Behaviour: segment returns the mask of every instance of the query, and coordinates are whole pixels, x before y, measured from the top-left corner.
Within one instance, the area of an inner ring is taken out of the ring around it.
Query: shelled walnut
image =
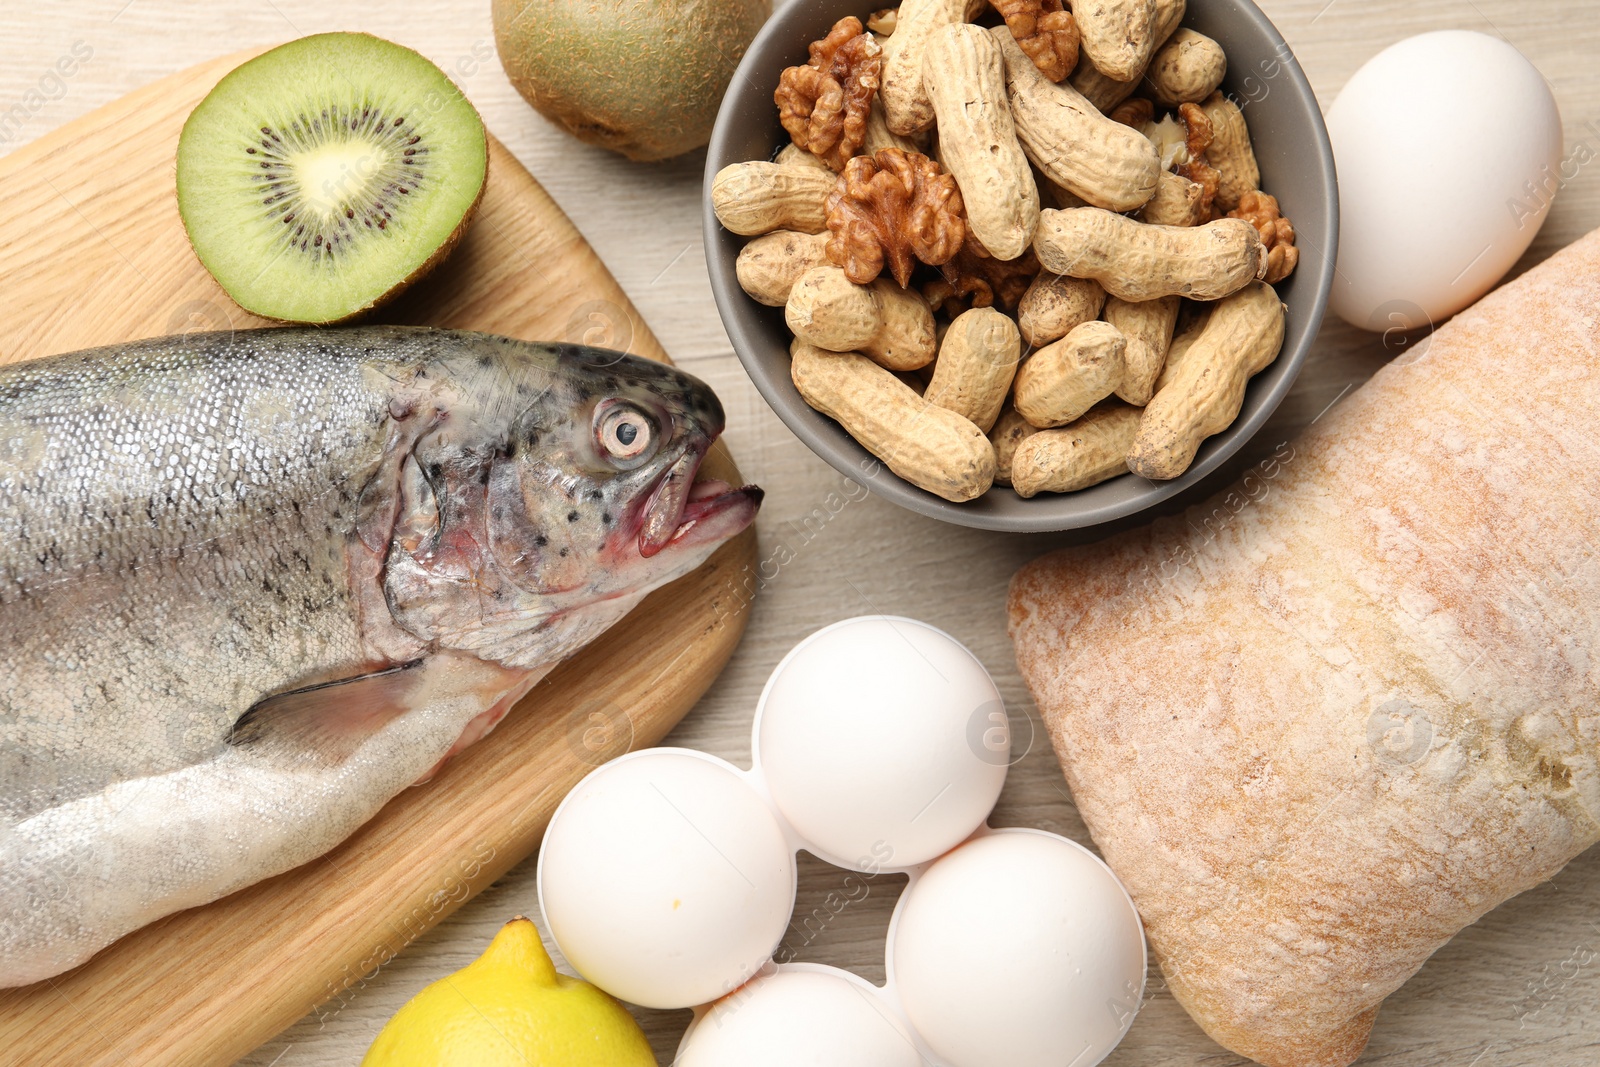
[[[1063,8],[1061,0],[992,0],[993,6],[1002,17],[1020,47],[1050,82],[1060,82],[1072,72],[1079,59],[1080,33],[1071,13]]]
[[[1258,191],[1244,192],[1236,209],[1228,213],[1228,217],[1244,219],[1255,226],[1267,251],[1267,270],[1262,280],[1270,284],[1280,281],[1292,273],[1298,263],[1298,250],[1295,244],[1295,232],[1290,220],[1282,216],[1275,196]]]
[[[991,256],[969,231],[961,249],[947,262],[938,267],[942,277],[923,284],[923,294],[934,308],[953,318],[969,308],[996,306],[1012,312],[1041,268],[1037,257],[1031,248],[1015,259],[1001,260]]]
[[[1178,108],[1179,118],[1186,132],[1185,145],[1188,159],[1176,168],[1176,173],[1201,187],[1202,192],[1197,210],[1202,218],[1209,216],[1219,185],[1221,175],[1208,161],[1206,154],[1214,135],[1210,119],[1201,107],[1192,103],[1184,103]]]
[[[1141,97],[1130,97],[1111,110],[1107,116],[1113,120],[1140,130],[1154,118],[1154,103],[1148,99]]]
[[[892,35],[897,27],[899,10],[897,6],[878,10],[872,13],[866,23],[866,28],[872,32],[884,37]]]
[[[827,202],[828,260],[843,270],[851,282],[864,285],[875,279],[886,265],[902,287],[908,286],[917,261],[935,266],[946,263],[961,250],[966,233],[961,195],[953,177],[925,155],[886,147],[872,157],[860,156],[850,159]]]
[[[882,48],[853,15],[837,21],[824,38],[811,44],[809,63],[784,69],[774,96],[780,115],[780,121],[797,146],[814,153],[838,173],[859,150],[865,138],[869,108],[879,86],[882,67]]]

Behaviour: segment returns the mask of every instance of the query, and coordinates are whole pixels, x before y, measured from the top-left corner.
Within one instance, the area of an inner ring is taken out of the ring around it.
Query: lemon
[[[657,1067],[644,1033],[620,1003],[590,983],[557,973],[533,922],[520,916],[507,923],[476,962],[432,984],[408,1001],[383,1028],[362,1061],[362,1067]]]

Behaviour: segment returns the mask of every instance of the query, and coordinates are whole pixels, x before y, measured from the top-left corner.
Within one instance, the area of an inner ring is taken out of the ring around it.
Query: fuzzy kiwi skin
[[[723,94],[749,43],[771,12],[769,0],[493,0],[493,24],[501,61],[514,87],[540,113],[581,140],[615,151],[637,161],[657,161],[706,145]]]

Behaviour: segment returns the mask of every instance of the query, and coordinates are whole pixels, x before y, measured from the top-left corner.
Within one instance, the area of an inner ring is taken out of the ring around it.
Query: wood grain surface
[[[416,47],[453,74],[499,137],[573,218],[678,364],[714,384],[730,413],[728,440],[748,478],[769,490],[759,525],[763,568],[746,638],[720,678],[668,739],[748,766],[749,726],[760,687],[783,654],[814,628],[851,615],[880,610],[924,618],[966,642],[994,673],[1023,739],[1034,717],[1004,633],[1004,585],[1019,564],[1066,541],[1063,537],[995,535],[949,527],[847,492],[838,475],[809,452],[762,403],[736,361],[712,304],[700,240],[701,154],[643,167],[575,142],[536,116],[511,89],[495,58],[487,1],[366,0],[360,5],[303,0],[19,0],[0,6],[0,151],[11,149],[163,75],[226,51],[334,29],[368,30]],[[1503,906],[1457,937],[1385,1005],[1363,1063],[1388,1067],[1594,1067],[1600,1042],[1600,852],[1592,852],[1547,885]],[[1431,29],[1464,28],[1502,36],[1533,60],[1549,80],[1563,112],[1568,152],[1581,159],[1600,153],[1600,6],[1547,0],[1257,0],[1285,35],[1325,107],[1361,63],[1394,40]],[[350,1067],[407,997],[475,958],[501,923],[518,911],[536,915],[533,860],[521,862],[390,961],[377,957],[335,999],[241,1060],[242,1067]],[[882,981],[885,928],[902,880],[881,878],[867,896],[835,915],[824,904],[843,872],[802,856],[799,908],[786,945],[798,958],[836,964]],[[1395,354],[1381,339],[1329,321],[1294,391],[1242,462],[1266,455]],[[1149,1002],[1107,1067],[1232,1067],[1244,1063],[1205,1038],[1152,973]],[[994,823],[1037,826],[1089,841],[1042,736],[1012,768]],[[1521,269],[1600,223],[1600,162],[1573,171]],[[638,1012],[663,1064],[670,1062],[688,1012]],[[1474,140],[1470,101],[1462,102],[1461,155],[1440,165],[1471,167],[1476,153],[1495,150]],[[46,74],[79,41],[94,53],[71,78],[51,79]]]
[[[318,860],[205,907],[177,914],[120,940],[79,969],[27,988],[0,992],[0,1061],[36,1064],[224,1064],[249,1051],[325,1001],[340,1005],[364,974],[383,965],[444,916],[533,851],[557,802],[590,767],[633,746],[652,745],[692,706],[727,661],[749,616],[737,583],[754,561],[754,533],[747,531],[696,572],[650,596],[618,626],[536,686],[492,735],[452,761],[431,783],[405,791],[345,843]],[[242,57],[235,55],[190,68],[114,102],[0,161],[0,278],[0,362],[191,329],[235,329],[267,324],[234,307],[189,251],[169,178],[179,129],[194,104]],[[573,226],[514,157],[492,142],[489,181],[476,223],[448,263],[377,318],[488,331],[532,339],[573,335],[665,358],[649,331],[636,324],[624,339],[608,335],[617,323],[638,322],[625,296]],[[131,182],[104,160],[148,159],[150,172]],[[705,464],[712,476],[739,480],[724,448]]]

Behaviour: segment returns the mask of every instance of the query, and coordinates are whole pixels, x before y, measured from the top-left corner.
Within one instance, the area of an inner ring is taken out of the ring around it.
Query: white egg
[[[735,767],[713,757],[682,749],[654,749],[622,757],[591,772],[561,803],[548,826],[539,855],[539,899],[550,931],[565,957],[585,978],[622,1000],[653,1008],[681,1008],[707,1003],[741,986],[769,960],[790,920],[795,894],[795,857],[772,811]]]
[[[909,1020],[938,1058],[952,1067],[1062,1067],[1093,1067],[1117,1045],[1130,1025],[1142,999],[1146,960],[1142,925],[1121,883],[1096,856],[1067,839],[1040,831],[1007,829],[979,836],[933,864],[904,892],[891,925],[891,975]]]
[[[964,646],[938,629],[904,617],[870,616],[845,620],[810,635],[781,662],[769,680],[758,709],[754,743],[758,768],[778,809],[817,855],[844,867],[872,870],[920,864],[956,846],[976,829],[991,810],[1005,781],[1011,741],[999,692],[983,666]]]
[[[691,1025],[680,1045],[673,1067],[926,1067],[903,1023],[884,1002],[879,991],[855,975],[832,968],[801,964],[782,968],[758,978],[717,1003]]]
[[[1560,185],[1573,176],[1563,170],[1561,120],[1554,98],[1538,70],[1512,46],[1496,38],[1469,31],[1444,30],[1411,37],[1384,50],[1355,72],[1325,117],[1337,165],[1340,202],[1340,242],[1330,304],[1338,315],[1360,328],[1386,331],[1426,326],[1460,310],[1488,291],[1525,251],[1538,230]]]

